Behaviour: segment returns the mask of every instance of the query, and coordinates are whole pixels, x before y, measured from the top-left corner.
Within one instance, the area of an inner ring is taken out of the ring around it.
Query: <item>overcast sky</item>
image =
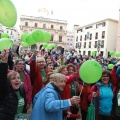
[[[67,20],[68,24],[68,29],[72,29],[73,25],[76,24],[80,25],[81,26],[89,24],[103,19],[110,18],[118,20],[119,18],[120,0],[12,0],[14,4],[16,7],[18,15],[18,19],[17,26],[19,23],[19,17],[22,15],[39,16],[43,15],[40,11],[38,14],[38,9],[42,8],[46,8],[49,12],[49,17],[54,19]],[[53,15],[51,15],[51,11],[53,10]]]

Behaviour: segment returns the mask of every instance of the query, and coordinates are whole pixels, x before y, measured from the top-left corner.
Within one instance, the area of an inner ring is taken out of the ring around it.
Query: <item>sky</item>
[[[82,26],[108,18],[111,18],[116,20],[120,19],[119,18],[120,0],[11,0],[17,9],[18,19],[16,26],[19,26],[20,20],[20,16],[23,15],[34,16],[38,17],[41,16],[51,18],[53,19],[66,20],[68,24],[68,30],[72,30],[73,26],[77,24],[77,25]],[[48,16],[42,13],[43,12],[38,12],[39,8],[40,10],[41,8],[45,8],[49,11],[49,15]],[[53,14],[51,14],[51,11],[53,11]]]

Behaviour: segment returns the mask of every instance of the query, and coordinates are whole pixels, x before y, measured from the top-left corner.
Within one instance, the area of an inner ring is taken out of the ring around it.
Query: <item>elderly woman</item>
[[[1,58],[2,59],[2,63],[0,63],[0,120],[15,120],[13,119],[17,120],[22,118],[25,119],[27,119],[26,111],[27,113],[26,106],[26,95],[23,85],[20,84],[21,80],[20,81],[20,76],[18,72],[13,71],[7,74],[8,70],[8,63],[7,65],[8,57],[8,51],[4,50],[6,51],[3,51]]]
[[[37,92],[39,92],[44,85],[44,81],[47,73],[49,72],[44,69],[45,65],[45,59],[42,57],[38,57],[36,58],[37,53],[35,51],[32,57],[32,59],[30,63],[30,74],[32,82],[32,89],[33,87],[32,92],[32,98],[34,98],[34,96],[35,96]]]
[[[33,109],[30,117],[30,120],[60,120],[64,119],[62,117],[62,111],[65,110],[69,109],[71,105],[76,103],[77,104],[80,102],[80,98],[77,96],[75,96],[69,99],[63,100],[61,100],[60,96],[62,92],[64,89],[66,82],[66,77],[63,75],[59,73],[55,73],[57,74],[54,74],[54,77],[53,82],[44,87],[40,92],[38,92],[34,99],[33,105]]]

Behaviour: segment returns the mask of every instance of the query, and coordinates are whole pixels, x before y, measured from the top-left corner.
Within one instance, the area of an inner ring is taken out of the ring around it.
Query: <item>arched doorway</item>
[[[33,51],[37,50],[37,48],[36,44],[35,44],[31,46],[31,51]]]

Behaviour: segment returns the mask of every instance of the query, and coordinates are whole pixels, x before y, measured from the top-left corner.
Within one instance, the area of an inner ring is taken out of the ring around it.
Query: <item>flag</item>
[[[53,10],[51,10],[51,15],[53,15]]]

